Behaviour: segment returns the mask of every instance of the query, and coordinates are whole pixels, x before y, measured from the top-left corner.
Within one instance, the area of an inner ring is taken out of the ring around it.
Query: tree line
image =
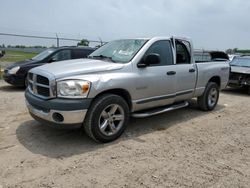
[[[7,45],[7,46],[4,44],[1,45],[0,43],[0,48],[48,48],[45,46],[37,45],[33,46],[17,45]],[[89,46],[89,42],[90,43],[87,39],[83,39],[77,43],[77,46]],[[50,47],[55,47],[55,45],[53,45]]]
[[[226,52],[228,54],[234,54],[238,53],[245,54],[250,54],[250,49],[241,49],[236,48],[232,49],[227,49]]]

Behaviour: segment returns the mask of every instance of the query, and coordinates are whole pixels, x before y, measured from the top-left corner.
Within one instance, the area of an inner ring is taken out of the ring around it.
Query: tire
[[[248,88],[248,93],[250,96],[250,85]]]
[[[129,107],[126,101],[121,97],[117,95],[109,94],[105,94],[95,99],[93,103],[89,109],[83,124],[83,128],[88,136],[97,142],[107,143],[119,138],[124,131],[129,121],[130,114]]]
[[[212,82],[209,82],[206,87],[204,92],[202,96],[198,97],[197,102],[200,109],[204,111],[209,111],[213,110],[216,106],[218,102],[219,96],[219,87],[216,83]]]

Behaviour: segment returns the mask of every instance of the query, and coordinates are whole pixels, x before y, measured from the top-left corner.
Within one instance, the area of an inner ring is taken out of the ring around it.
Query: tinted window
[[[40,53],[31,59],[33,60],[37,60],[38,61],[42,60],[46,58],[56,50],[57,49],[48,49]]]
[[[76,59],[81,58],[85,58],[95,50],[87,49],[73,49],[72,52],[72,58]]]
[[[187,48],[184,43],[183,43],[179,41],[177,41],[176,44],[176,63],[179,64],[190,64],[191,62],[191,60],[190,53],[189,53]]]
[[[154,53],[159,55],[160,57],[160,64],[150,65],[153,66],[157,66],[172,65],[173,63],[173,58],[172,49],[170,41],[158,41],[153,44],[152,45],[148,50],[145,55],[147,56],[149,54]]]
[[[61,61],[71,59],[71,50],[62,50],[58,52],[51,58],[55,61]]]

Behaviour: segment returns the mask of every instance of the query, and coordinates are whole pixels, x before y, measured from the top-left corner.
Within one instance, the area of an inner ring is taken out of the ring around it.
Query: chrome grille
[[[45,85],[49,85],[49,79],[43,76],[39,75],[37,75],[37,83]]]
[[[45,76],[32,73],[29,73],[28,77],[29,79],[29,90],[35,95],[42,98],[46,98],[46,99],[55,97],[55,88],[53,82],[53,81],[46,77]]]

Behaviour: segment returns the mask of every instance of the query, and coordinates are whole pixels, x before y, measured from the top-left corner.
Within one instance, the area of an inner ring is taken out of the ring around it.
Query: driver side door
[[[143,59],[148,55],[154,53],[160,56],[160,64],[153,64],[148,66],[144,68],[138,68],[138,77],[136,80],[136,94],[135,92],[136,99],[134,102],[137,110],[167,105],[173,103],[175,99],[175,75],[171,73],[171,67],[174,63],[173,54],[173,49],[170,40],[161,40],[156,42],[152,44],[146,52]]]

